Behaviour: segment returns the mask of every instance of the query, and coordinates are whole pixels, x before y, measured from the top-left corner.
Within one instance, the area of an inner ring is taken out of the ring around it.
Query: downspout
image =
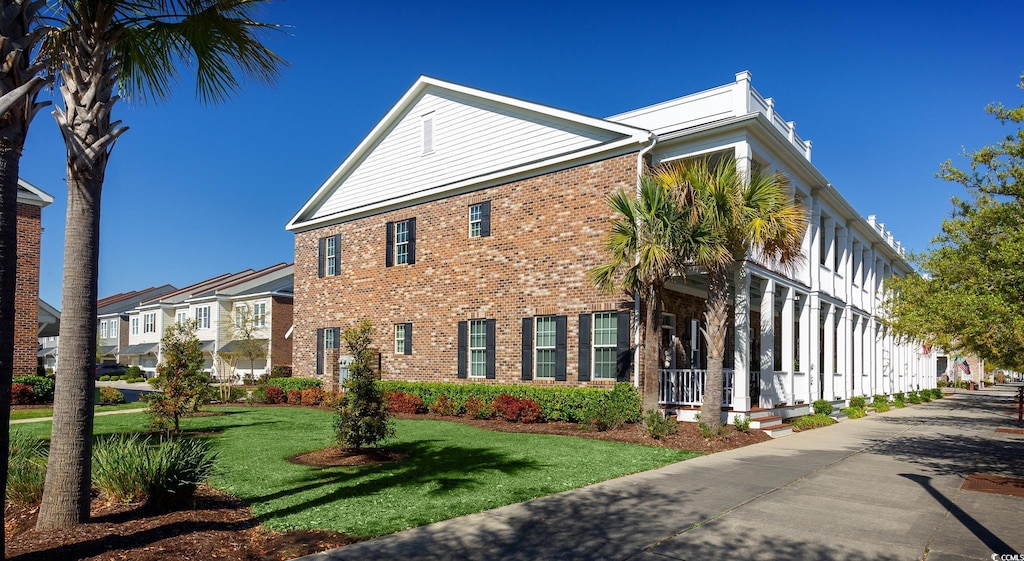
[[[641,326],[640,323],[640,293],[634,293],[634,317],[635,323],[633,336],[637,344],[634,350],[633,365],[633,386],[639,388],[640,382],[640,372],[639,368],[640,356],[640,350],[639,343]],[[659,138],[653,132],[649,132],[648,140],[650,144],[644,148],[638,153],[636,169],[636,195],[639,197],[641,189],[641,185],[644,167],[644,156],[654,148]],[[637,256],[635,261],[639,262],[639,256]]]

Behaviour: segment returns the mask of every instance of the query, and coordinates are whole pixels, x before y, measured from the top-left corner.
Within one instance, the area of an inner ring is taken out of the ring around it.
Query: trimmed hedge
[[[12,384],[22,384],[32,386],[32,392],[35,397],[36,403],[50,403],[53,401],[54,387],[54,379],[43,376],[19,376],[12,379]]]
[[[532,400],[539,405],[544,419],[551,421],[584,422],[588,410],[603,406],[611,392],[608,388],[517,385],[500,385],[469,383],[444,383],[426,382],[380,381],[379,385],[384,393],[403,392],[418,396],[428,409],[439,396],[445,395],[461,407],[465,405],[467,398],[474,397],[486,403],[490,403],[503,394],[522,399]],[[628,414],[625,422],[638,422],[641,418],[641,401],[636,389],[627,383],[619,383],[621,394],[626,394]]]
[[[319,388],[323,385],[321,379],[297,377],[299,378],[285,377],[276,377],[268,379],[262,384],[266,386],[274,386],[279,388],[286,393],[292,390],[302,391],[311,388]]]

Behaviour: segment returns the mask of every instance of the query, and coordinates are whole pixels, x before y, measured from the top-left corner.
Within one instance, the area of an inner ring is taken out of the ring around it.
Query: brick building
[[[934,359],[894,340],[878,318],[877,298],[888,275],[911,273],[902,248],[873,216],[863,220],[810,162],[811,147],[750,84],[749,73],[741,72],[734,83],[602,120],[422,76],[287,224],[295,234],[294,368],[297,376],[318,376],[333,385],[339,331],[365,317],[372,320],[384,378],[439,381],[474,380],[507,383],[609,385],[620,379],[638,383],[636,307],[631,295],[601,293],[592,286],[585,272],[609,259],[603,245],[612,215],[605,198],[616,190],[635,190],[642,167],[695,157],[734,157],[742,171],[762,165],[783,172],[811,215],[803,246],[807,263],[787,273],[750,258],[739,266],[730,284],[734,302],[728,346],[726,403],[738,411],[808,403],[820,397],[839,401],[855,394],[887,393],[924,384],[926,371],[934,385]],[[699,405],[702,381],[705,353],[699,335],[707,286],[699,272],[670,282],[663,323],[662,403],[668,408]]]
[[[17,233],[18,237],[15,306],[16,310],[14,376],[35,374],[37,365],[38,337],[42,327],[40,323],[40,307],[44,305],[39,298],[40,248],[42,231],[41,218],[41,209],[53,202],[52,196],[19,178],[17,205]]]

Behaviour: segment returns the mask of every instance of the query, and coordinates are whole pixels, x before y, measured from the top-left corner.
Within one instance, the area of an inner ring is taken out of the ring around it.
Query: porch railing
[[[666,405],[693,406],[702,405],[704,397],[707,371],[694,369],[660,369],[659,402]],[[723,369],[723,406],[731,406],[733,397],[734,371],[730,369]]]

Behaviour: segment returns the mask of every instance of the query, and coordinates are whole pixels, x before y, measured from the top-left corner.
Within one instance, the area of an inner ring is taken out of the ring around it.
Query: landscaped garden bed
[[[31,508],[8,512],[8,557],[19,559],[139,559],[200,558],[237,560],[287,558],[398,530],[518,502],[686,459],[695,454],[660,446],[640,446],[611,441],[616,431],[581,433],[578,426],[561,423],[523,425],[494,420],[492,428],[503,425],[519,434],[484,429],[472,423],[420,418],[395,420],[396,436],[388,442],[388,449],[400,455],[392,462],[368,466],[312,467],[287,461],[296,454],[329,448],[333,443],[332,413],[319,409],[294,407],[216,408],[222,414],[181,419],[184,434],[208,439],[219,455],[217,474],[210,481],[213,487],[243,501],[238,503],[217,493],[198,493],[194,508],[151,515],[131,507],[94,502],[95,521],[62,531],[33,532]],[[148,432],[150,419],[144,413],[99,417],[95,421],[96,434]],[[49,436],[49,421],[18,426],[18,430],[41,437]],[[542,427],[589,438],[574,438],[536,433]],[[639,436],[637,426],[628,424],[623,433]],[[93,557],[80,557],[85,550]]]

